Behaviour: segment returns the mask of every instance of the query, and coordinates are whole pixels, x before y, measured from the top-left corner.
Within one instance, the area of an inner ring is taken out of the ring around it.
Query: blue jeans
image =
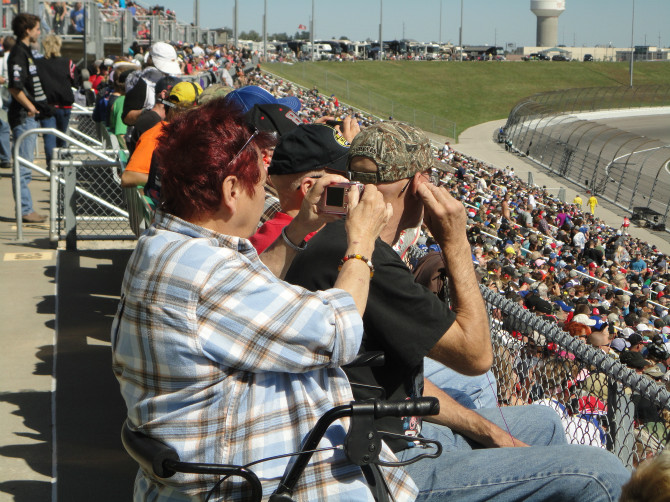
[[[28,185],[32,179],[31,170],[23,165],[19,166],[20,176],[21,211],[24,216],[34,212],[31,194]],[[31,135],[22,141],[19,151],[19,156],[31,162],[34,160],[34,153],[37,141],[37,135]],[[36,119],[32,117],[27,117],[23,123],[17,126],[12,129],[13,141],[12,147],[20,136],[26,131],[34,129],[38,127],[38,123]],[[15,194],[13,184],[12,186],[12,194]]]
[[[426,356],[424,360],[424,377],[428,379],[434,384],[463,406],[470,409],[493,408],[497,407],[497,382],[491,370],[483,375],[472,377],[463,375]]]
[[[54,128],[66,134],[68,127],[71,113],[71,109],[66,109],[56,108],[52,117],[41,119],[40,122],[42,128]],[[50,134],[46,134],[43,136],[45,155],[47,164],[50,168],[50,162],[52,158],[54,147],[64,148],[67,145],[67,141]]]
[[[11,150],[10,137],[11,130],[8,122],[0,120],[0,163],[7,163],[11,162],[12,154]]]
[[[605,450],[590,446],[568,445],[559,417],[553,410],[545,411],[536,405],[478,410],[478,413],[504,429],[508,428],[513,436],[532,446],[528,448],[481,448],[443,426],[423,422],[422,436],[442,442],[445,449],[439,458],[420,461],[405,468],[420,489],[417,501],[464,501],[471,502],[495,500],[504,502],[522,500],[529,501],[552,500],[569,501],[612,502],[618,500],[621,488],[630,475],[617,457]],[[420,453],[411,448],[395,454],[399,460],[406,460]]]

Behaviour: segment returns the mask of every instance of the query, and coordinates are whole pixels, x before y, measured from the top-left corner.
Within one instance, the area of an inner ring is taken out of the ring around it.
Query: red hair
[[[161,172],[161,184],[162,210],[184,219],[191,219],[215,212],[220,206],[222,195],[222,183],[227,176],[236,176],[250,195],[262,177],[258,166],[259,149],[271,145],[273,141],[271,136],[266,133],[260,133],[248,144],[231,164],[232,160],[254,132],[244,121],[242,116],[235,106],[230,106],[222,99],[215,99],[200,107],[182,114],[164,127],[156,152]]]
[[[586,336],[590,335],[592,331],[590,327],[586,325],[576,322],[572,321],[564,324],[564,330],[574,337],[579,337]]]

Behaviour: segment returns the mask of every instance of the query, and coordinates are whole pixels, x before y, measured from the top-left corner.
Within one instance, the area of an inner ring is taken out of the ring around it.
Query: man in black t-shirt
[[[466,375],[486,373],[492,363],[492,350],[486,310],[476,280],[465,229],[465,215],[462,205],[442,190],[424,183],[434,161],[429,141],[419,130],[401,123],[387,122],[366,129],[354,139],[357,155],[349,155],[349,175],[352,180],[376,184],[394,210],[393,220],[386,226],[371,258],[375,269],[364,320],[365,334],[361,351],[382,350],[387,361],[382,368],[353,368],[347,370],[351,381],[368,387],[354,387],[355,398],[382,397],[393,399],[434,395],[444,401],[445,423],[483,443],[510,445],[514,438],[480,416],[464,408],[423,378],[423,357],[429,356]],[[441,242],[450,272],[449,283],[456,285],[450,293],[452,303],[459,306],[452,311],[425,288],[415,283],[412,275],[392,247],[403,229],[417,227],[422,219],[427,201],[426,223],[436,228],[432,235],[443,237]],[[313,289],[321,289],[334,282],[343,251],[333,243],[345,231],[342,221],[325,226],[312,240],[306,251],[300,254],[286,276],[288,281]],[[383,430],[412,437],[421,433],[422,421],[414,416],[400,420],[391,417],[380,422]],[[467,427],[467,423],[486,422],[487,437],[479,436]],[[389,442],[396,452],[413,445],[411,440],[395,440]],[[438,216],[430,209],[437,211],[449,211]]]
[[[346,369],[356,400],[371,397],[402,399],[421,395],[438,397],[440,404],[440,414],[422,421],[415,417],[378,421],[379,430],[400,434],[403,439],[387,441],[402,462],[417,455],[411,438],[420,435],[442,441],[445,450],[439,458],[408,465],[406,469],[421,491],[420,497],[430,496],[432,500],[489,500],[499,497],[521,500],[536,494],[539,499],[569,499],[614,500],[629,475],[616,457],[601,449],[567,445],[564,430],[556,413],[550,407],[524,406],[505,408],[504,415],[497,409],[470,410],[460,405],[423,376],[423,357],[428,356],[465,375],[481,375],[491,367],[493,359],[487,312],[477,283],[466,233],[466,216],[463,206],[442,187],[433,186],[429,181],[434,162],[430,142],[421,131],[400,122],[383,122],[363,130],[353,141],[349,152],[348,175],[352,181],[375,184],[393,210],[393,215],[377,240],[371,260],[373,271],[368,300],[363,318],[365,332],[361,347],[362,352],[382,350],[386,358],[384,366]],[[391,246],[397,241],[403,229],[417,227],[423,220],[441,247],[448,279],[450,309],[431,292],[415,282],[412,274]],[[345,250],[337,244],[345,228],[339,220],[324,227],[295,258],[285,278],[289,282],[315,290],[333,287],[339,264],[348,259],[369,259],[358,255],[344,256]],[[537,448],[512,448],[529,444]]]
[[[12,21],[12,29],[17,39],[16,45],[11,50],[8,59],[9,82],[8,87],[13,99],[10,104],[8,112],[8,119],[12,132],[14,143],[25,132],[38,127],[38,115],[48,109],[46,96],[42,87],[35,63],[32,56],[30,45],[37,42],[41,34],[39,17],[23,13],[17,15]],[[20,171],[21,205],[20,209],[24,223],[43,223],[47,218],[33,210],[32,197],[28,186],[32,176],[30,168],[20,165]],[[20,157],[32,162],[37,140],[37,135],[30,135],[22,141],[19,150]]]

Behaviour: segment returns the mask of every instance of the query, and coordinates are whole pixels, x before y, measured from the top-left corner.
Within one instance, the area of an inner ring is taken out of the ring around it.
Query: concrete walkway
[[[81,243],[77,252],[50,249],[47,225],[24,224],[24,242],[17,242],[13,198],[11,194],[11,171],[2,169],[0,174],[0,302],[4,316],[0,331],[0,502],[73,501],[100,500],[109,502],[132,499],[133,481],[137,467],[122,449],[119,433],[126,411],[111,369],[110,327],[118,302],[121,280],[131,249],[89,249],[102,246],[95,242]],[[30,185],[36,211],[48,215],[49,185],[45,177],[36,175]],[[134,242],[116,243],[116,247],[133,248]]]

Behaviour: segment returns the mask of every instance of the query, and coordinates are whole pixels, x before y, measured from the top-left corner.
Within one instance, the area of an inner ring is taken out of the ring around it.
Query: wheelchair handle
[[[438,398],[430,397],[422,397],[417,399],[394,402],[392,401],[375,401],[375,405],[374,418],[416,416],[428,416],[438,414],[440,409]],[[360,403],[353,403],[352,407],[357,407]]]
[[[351,402],[347,405],[338,406],[325,413],[318,421],[305,440],[301,449],[304,453],[300,454],[289,467],[282,478],[276,491],[270,498],[269,502],[275,502],[291,500],[291,495],[296,484],[313,455],[312,450],[316,449],[329,426],[337,419],[365,413],[370,407],[374,408],[374,418],[381,418],[389,416],[401,417],[406,416],[419,416],[434,415],[440,412],[439,401],[434,397],[423,397],[402,401],[382,401],[377,399],[357,402]]]

